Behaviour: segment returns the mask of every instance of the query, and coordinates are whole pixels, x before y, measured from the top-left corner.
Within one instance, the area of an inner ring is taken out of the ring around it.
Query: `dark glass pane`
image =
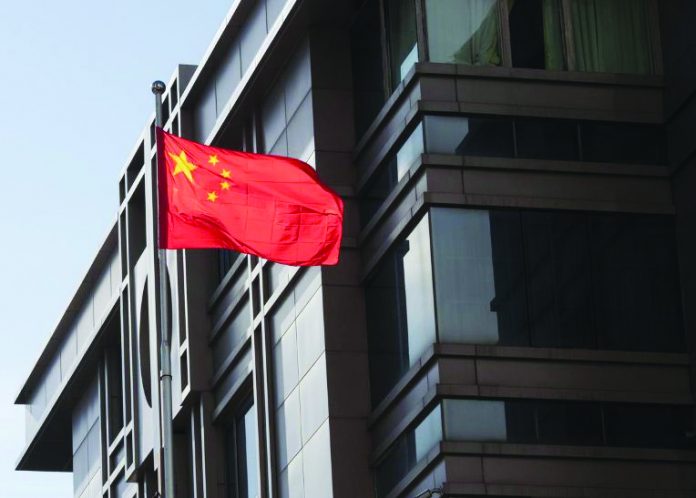
[[[591,263],[588,241],[587,217],[582,214],[555,212],[530,212],[522,212],[529,305],[529,314],[532,345],[539,347],[560,347],[591,348],[595,347],[592,301]]]
[[[515,121],[517,152],[518,157],[525,158],[540,159],[579,160],[577,124],[568,121],[523,119],[519,119]]]
[[[223,279],[234,264],[243,254],[228,250],[218,250],[218,278],[220,282]]]
[[[597,311],[597,322],[602,348],[647,351],[683,351],[685,347],[681,314],[679,277],[676,260],[675,233],[674,222],[670,218],[661,216],[634,216],[615,214],[606,214],[593,217],[591,231],[595,307]]]
[[[364,190],[360,200],[360,215],[363,226],[367,225],[371,219],[376,213],[398,182],[396,158],[394,156],[387,164],[383,166],[380,172],[376,173],[375,177],[371,182]]]
[[[590,403],[549,403],[539,402],[537,408],[538,442],[542,444],[566,444],[573,445],[594,446],[603,445],[603,433],[601,412],[598,404]]]
[[[378,465],[376,471],[376,489],[378,498],[386,496],[393,487],[400,482],[417,463],[421,460],[443,439],[442,432],[441,409],[439,404],[414,428],[402,435],[388,451],[382,461]]]
[[[435,340],[435,323],[428,218],[424,217],[407,239],[397,243],[377,269],[365,289],[368,332],[371,393],[374,406],[378,403]]]
[[[258,482],[259,463],[258,458],[258,440],[256,414],[255,407],[249,399],[230,425],[228,426],[225,437],[225,441],[228,464],[227,472],[228,480],[228,498],[255,498],[259,497]]]
[[[606,404],[603,409],[605,421],[607,444],[611,446],[676,448],[694,448],[694,434],[693,409],[686,407],[651,405],[623,404]]]
[[[418,58],[416,26],[415,0],[388,0],[385,2],[387,20],[392,89],[396,88],[406,75]]]
[[[380,35],[381,25],[378,0],[367,0],[361,8],[350,30],[354,98],[356,140],[360,138],[367,129],[377,115],[384,102],[382,55],[381,39]]]
[[[665,164],[664,137],[662,129],[656,126],[602,123],[586,123],[581,125],[583,152],[584,161],[644,164]]]
[[[512,59],[513,67],[545,69],[544,26],[542,14],[542,0],[517,0],[512,4],[509,15],[510,31],[510,40],[512,52]]]
[[[474,118],[468,118],[468,131],[462,140],[455,149],[456,153],[461,155],[503,157],[514,157],[514,152],[512,122],[504,119]]]
[[[516,400],[510,400],[505,403],[507,430],[507,441],[511,443],[530,444],[537,442],[535,411],[535,403],[532,401]]]

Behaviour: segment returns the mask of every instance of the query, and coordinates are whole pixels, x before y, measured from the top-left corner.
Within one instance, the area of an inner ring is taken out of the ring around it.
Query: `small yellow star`
[[[182,151],[178,156],[170,152],[169,155],[174,161],[176,165],[173,174],[175,176],[182,172],[191,183],[195,183],[193,179],[192,172],[198,167],[187,160],[186,152]]]
[[[214,202],[216,201],[218,197],[217,193],[213,191],[207,194],[207,198],[210,202]]]
[[[223,178],[230,178],[231,176],[231,172],[229,170],[223,169],[221,174]]]
[[[209,158],[209,163],[213,165],[216,165],[219,161],[217,155],[211,155]]]
[[[224,181],[220,183],[221,188],[224,190],[229,190],[230,186],[230,183],[226,181]]]

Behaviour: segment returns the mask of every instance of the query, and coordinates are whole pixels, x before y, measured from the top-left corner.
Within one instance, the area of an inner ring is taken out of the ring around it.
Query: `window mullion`
[[[508,0],[498,0],[499,20],[499,39],[501,46],[502,63],[503,67],[512,67],[512,55],[509,19],[509,15]]]
[[[391,93],[392,84],[391,79],[391,54],[389,48],[389,42],[387,21],[385,1],[383,0],[379,0],[379,10],[380,16],[382,56],[383,80],[383,95],[388,97]]]
[[[418,57],[420,62],[429,61],[429,54],[427,40],[427,28],[425,0],[413,0],[415,3],[417,37]]]
[[[562,0],[562,21],[565,54],[567,69],[569,71],[576,71],[575,49],[574,42],[574,36],[572,22],[572,17],[571,0]]]

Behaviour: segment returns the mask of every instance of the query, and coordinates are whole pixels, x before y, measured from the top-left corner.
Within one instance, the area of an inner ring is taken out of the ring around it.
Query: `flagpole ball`
[[[160,95],[164,93],[166,89],[166,84],[159,80],[157,80],[152,83],[152,85],[151,89],[153,94],[160,94]]]

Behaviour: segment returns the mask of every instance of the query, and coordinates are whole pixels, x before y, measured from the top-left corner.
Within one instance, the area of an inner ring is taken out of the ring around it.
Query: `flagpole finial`
[[[166,87],[165,83],[159,80],[157,80],[152,83],[152,87],[151,87],[153,95],[154,94],[158,94],[160,95],[164,93],[166,89]]]

